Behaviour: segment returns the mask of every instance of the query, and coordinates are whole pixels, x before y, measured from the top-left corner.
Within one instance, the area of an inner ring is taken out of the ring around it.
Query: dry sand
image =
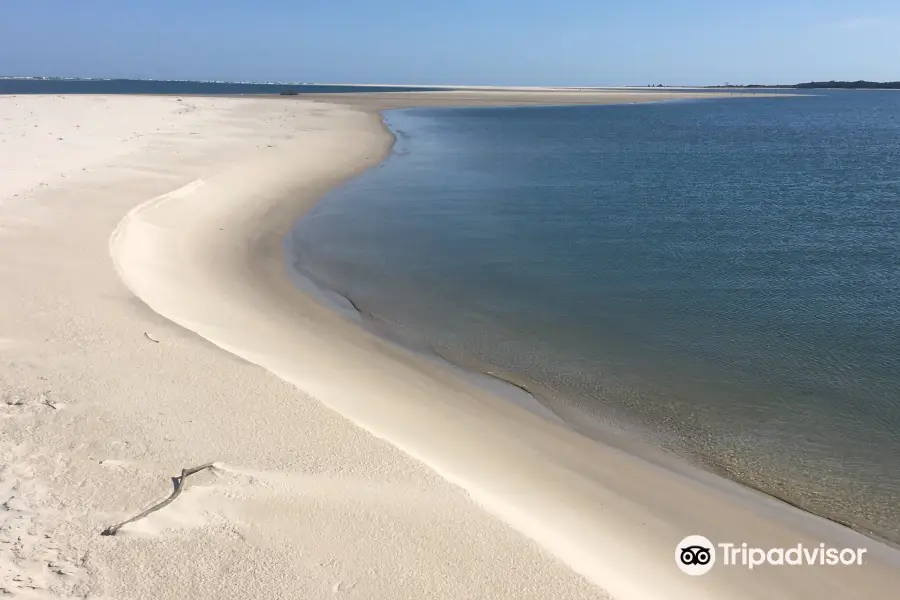
[[[608,592],[617,598],[894,598],[900,579],[898,551],[736,485],[685,467],[674,470],[592,441],[498,397],[449,370],[389,345],[295,290],[284,275],[281,240],[285,230],[333,184],[379,162],[391,143],[376,114],[337,104],[299,99],[0,97],[0,257],[0,588],[17,597],[199,598],[603,598]],[[819,544],[869,548],[864,567],[718,569],[693,579],[675,569],[674,544],[690,533],[764,546]],[[168,496],[179,469],[210,461],[217,467],[193,476],[175,503],[107,538],[98,532]],[[481,103],[483,98],[386,96],[342,100],[372,107]],[[490,103],[554,102],[524,97],[489,98]]]

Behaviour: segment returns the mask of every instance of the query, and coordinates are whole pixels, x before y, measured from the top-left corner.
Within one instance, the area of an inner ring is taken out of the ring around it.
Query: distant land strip
[[[888,82],[878,82],[862,80],[856,81],[817,81],[787,85],[766,85],[760,84],[738,85],[724,84],[726,85],[705,86],[709,88],[740,88],[744,89],[755,88],[805,89],[900,89],[900,81]]]
[[[0,81],[65,82],[80,83],[91,82],[105,84],[128,83],[177,83],[193,85],[203,84],[254,87],[272,93],[279,87],[281,95],[295,95],[309,87],[366,88],[370,91],[434,91],[442,89],[467,89],[472,86],[386,85],[339,84],[290,82],[215,81],[187,80],[164,80],[117,78],[90,78],[39,76],[18,76],[0,75]],[[880,82],[863,80],[851,81],[816,81],[793,84],[734,84],[726,83],[722,85],[696,86],[696,89],[900,89],[900,81]],[[687,87],[679,85],[651,84],[646,86],[652,88],[676,88]],[[605,86],[593,86],[602,90]],[[567,89],[563,87],[554,89]]]

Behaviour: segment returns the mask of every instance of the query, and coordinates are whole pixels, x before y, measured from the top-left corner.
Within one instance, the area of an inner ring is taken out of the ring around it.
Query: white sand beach
[[[65,96],[0,96],[0,523],[0,592],[23,598],[211,598],[546,599],[895,598],[900,581],[900,550],[688,466],[638,456],[586,438],[492,393],[446,368],[394,347],[299,291],[286,278],[281,241],[289,226],[337,183],[382,161],[392,142],[376,110],[401,105],[645,102],[647,94],[569,95],[469,91],[428,94],[351,94],[342,99]],[[676,543],[689,534],[765,547],[806,545],[867,548],[863,566],[719,568],[699,578],[682,574],[673,561]],[[170,505],[108,537],[99,533],[166,498],[180,469],[210,462],[215,466],[188,478],[184,492]]]

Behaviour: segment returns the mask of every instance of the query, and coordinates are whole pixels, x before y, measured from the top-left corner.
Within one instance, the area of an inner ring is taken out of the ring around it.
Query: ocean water
[[[398,141],[387,161],[337,189],[296,225],[287,241],[291,263],[319,284],[349,298],[375,327],[388,330],[463,365],[497,373],[522,384],[574,425],[596,421],[629,431],[688,460],[811,511],[881,537],[900,542],[900,92],[825,92],[809,97],[712,100],[618,106],[439,109],[415,109],[385,113]]]
[[[338,85],[222,82],[143,80],[119,79],[42,79],[20,78],[0,78],[0,94],[159,94],[230,95],[253,94],[279,94],[284,91],[290,91],[298,94],[311,93],[342,93],[428,91],[428,87],[389,87]]]

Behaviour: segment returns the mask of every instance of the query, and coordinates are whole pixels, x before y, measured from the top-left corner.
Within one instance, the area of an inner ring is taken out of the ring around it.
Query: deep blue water
[[[341,93],[427,91],[428,87],[389,87],[336,85],[244,83],[183,81],[161,81],[118,79],[100,80],[24,79],[0,79],[0,94],[161,94],[230,95],[253,94],[279,94],[285,90],[300,93]]]
[[[827,92],[810,97],[700,101],[622,106],[394,110],[385,116],[399,139],[388,161],[336,190],[296,226],[289,241],[296,266],[322,285],[347,296],[376,323],[388,323],[455,361],[503,372],[539,391],[544,400],[574,422],[587,415],[636,432],[690,460],[817,513],[900,542],[900,92]]]

